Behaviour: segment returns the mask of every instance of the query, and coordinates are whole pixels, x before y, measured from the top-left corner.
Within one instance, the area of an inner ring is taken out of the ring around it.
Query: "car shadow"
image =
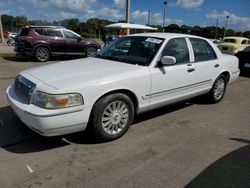
[[[62,136],[52,137],[45,137],[41,136],[28,128],[27,126],[22,123],[9,106],[5,106],[7,107],[0,108],[0,145],[1,147],[10,152],[17,153],[29,153],[42,151],[64,146],[71,144],[101,144],[102,141],[97,140],[92,137],[88,130],[81,132]],[[188,101],[181,102],[154,110],[141,114],[137,115],[134,120],[132,126],[135,126],[140,123],[161,116],[190,106],[194,104],[206,104],[200,99],[196,98]],[[3,126],[1,126],[2,121]],[[199,103],[196,102],[199,101]]]
[[[32,58],[24,56],[18,55],[13,55],[15,56],[11,56],[3,57],[3,59],[10,61],[24,63],[22,62],[27,62],[34,61]]]
[[[62,136],[52,137],[43,137],[31,130],[25,125],[19,119],[12,110],[10,106],[5,106],[7,107],[0,108],[0,147],[10,152],[17,153],[29,153],[38,152],[65,146],[71,144],[85,144],[85,145],[89,144],[93,145],[94,144],[102,144],[103,142],[95,139],[92,137],[88,130],[81,132],[66,135]],[[180,109],[187,107],[192,104],[184,102],[180,103],[166,107],[155,110],[136,116],[136,117],[132,126],[134,126],[138,123],[169,113],[173,112]]]
[[[137,115],[134,120],[132,125],[130,126],[135,126],[140,123],[157,117],[173,112],[189,106],[193,104],[186,102],[182,102],[180,103],[176,103],[176,104],[164,107],[154,110],[144,113]],[[77,133],[65,136],[65,138],[68,142],[78,144],[100,144],[104,142],[95,139],[89,134],[88,130],[86,131],[81,133]]]
[[[194,104],[188,101],[183,101],[185,102],[181,102],[177,103],[167,106],[162,107],[145,113],[140,114],[136,116],[133,123],[134,125],[138,123],[152,119],[166,114],[179,110],[190,106]]]
[[[66,142],[65,142],[59,137],[50,137],[52,138],[43,137],[31,130],[22,123],[9,106],[4,107],[0,108],[0,147],[10,152],[17,153],[26,153],[37,152],[51,149],[64,146],[70,144]]]
[[[184,188],[209,188],[213,187],[224,188],[222,187],[233,188],[250,187],[250,140],[246,140],[237,138],[229,138],[232,140],[243,143],[247,145],[236,150],[224,156],[213,163],[209,166],[196,177],[189,183]]]

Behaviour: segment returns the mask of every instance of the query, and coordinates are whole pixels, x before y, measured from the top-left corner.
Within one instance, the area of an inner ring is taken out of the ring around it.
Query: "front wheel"
[[[101,99],[94,105],[92,113],[92,123],[90,129],[91,127],[92,132],[97,139],[104,141],[108,141],[116,139],[120,137],[127,132],[127,131],[132,123],[134,116],[134,107],[132,102],[130,98],[126,95],[119,93],[115,94],[113,94],[106,96]]]
[[[85,51],[85,56],[88,57],[94,57],[97,53],[97,49],[94,47],[87,47]]]
[[[225,93],[227,84],[226,77],[224,75],[220,75],[216,80],[214,83],[212,88],[208,94],[209,100],[213,103],[217,103],[221,101]]]
[[[50,58],[50,52],[48,48],[41,46],[42,47],[37,47],[35,50],[34,55],[37,61],[38,60],[40,62],[45,62],[49,60]]]

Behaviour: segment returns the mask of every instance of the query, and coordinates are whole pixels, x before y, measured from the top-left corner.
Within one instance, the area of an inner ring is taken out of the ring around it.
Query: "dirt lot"
[[[26,68],[44,65],[36,62],[30,62],[30,59],[9,57],[0,59],[0,177],[1,187],[134,187],[238,187],[250,187],[250,76],[242,76],[235,82],[228,86],[224,99],[218,104],[212,105],[205,102],[201,99],[197,99],[164,108],[141,115],[136,120],[126,135],[115,141],[107,143],[96,143],[85,133],[79,133],[68,135],[63,137],[47,138],[42,137],[25,127],[14,114],[8,105],[5,95],[6,87],[12,83],[17,73]],[[48,62],[53,63],[59,59]]]

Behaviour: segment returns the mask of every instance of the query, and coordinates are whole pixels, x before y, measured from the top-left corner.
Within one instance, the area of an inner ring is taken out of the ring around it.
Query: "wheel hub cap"
[[[218,80],[218,81],[215,86],[214,93],[214,97],[218,100],[222,97],[225,89],[225,83],[223,79],[222,79]]]
[[[126,126],[129,118],[129,111],[128,107],[126,103],[122,101],[115,101],[113,102],[107,106],[103,113],[102,118],[102,127],[104,131],[108,134],[113,135],[117,134],[123,130]]]
[[[121,120],[121,113],[116,110],[116,111],[113,112],[111,116],[111,122],[114,124],[118,124]]]

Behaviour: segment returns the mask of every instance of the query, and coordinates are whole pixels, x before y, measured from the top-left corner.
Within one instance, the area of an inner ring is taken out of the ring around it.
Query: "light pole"
[[[3,29],[2,24],[2,18],[0,13],[0,31],[1,39],[1,43],[5,42],[4,41]]]
[[[148,25],[150,25],[150,14],[151,14],[150,10],[148,10]]]
[[[219,22],[218,24],[219,20],[217,18],[216,26],[215,39],[217,39],[218,32],[218,28]]]
[[[126,22],[129,23],[130,23],[130,0],[126,0]],[[130,34],[130,29],[127,29],[127,34]]]
[[[225,27],[224,34],[223,38],[225,38],[226,34],[227,25],[229,17],[230,16],[226,16],[226,20]]]
[[[163,2],[164,8],[163,21],[163,26],[162,24],[163,29],[163,33],[165,31],[164,26],[165,28],[165,17],[166,11],[167,1],[165,1]]]

